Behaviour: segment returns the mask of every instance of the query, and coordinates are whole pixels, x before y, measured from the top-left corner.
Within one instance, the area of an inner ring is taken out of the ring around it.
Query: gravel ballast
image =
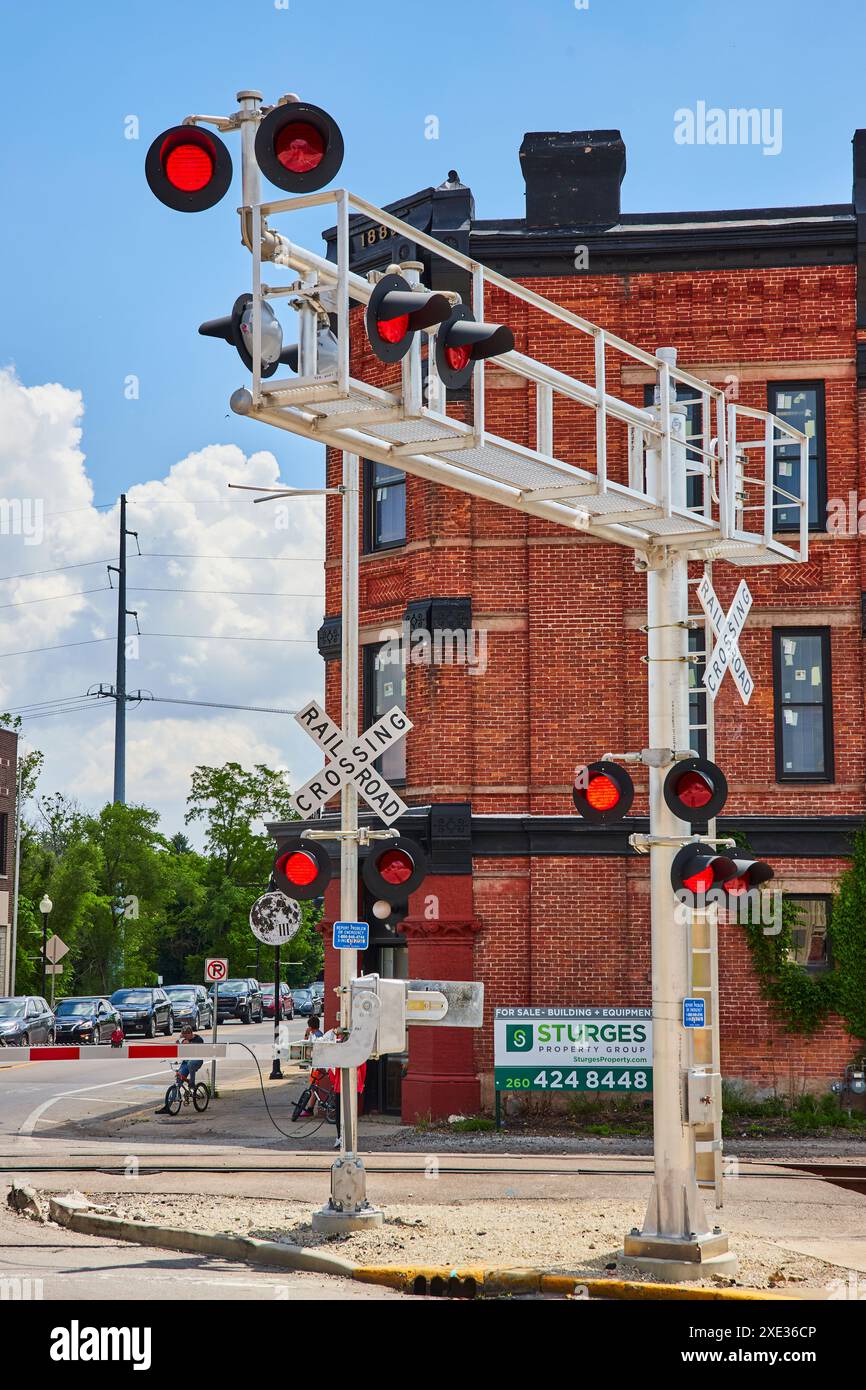
[[[193,1205],[186,1195],[100,1194],[97,1199],[101,1212],[126,1219],[213,1233],[249,1236],[312,1248],[321,1247],[361,1264],[474,1266],[478,1265],[535,1266],[551,1272],[597,1277],[608,1275],[624,1232],[643,1221],[644,1203],[601,1198],[577,1204],[504,1198],[496,1202],[466,1202],[445,1206],[413,1203],[388,1205],[382,1229],[334,1237],[312,1232],[309,1203],[224,1197]],[[848,1275],[846,1270],[818,1259],[784,1250],[761,1234],[739,1229],[730,1241],[741,1261],[737,1281],[726,1278],[707,1281],[710,1286],[738,1286],[827,1296],[828,1288]],[[632,1277],[645,1278],[635,1269]]]

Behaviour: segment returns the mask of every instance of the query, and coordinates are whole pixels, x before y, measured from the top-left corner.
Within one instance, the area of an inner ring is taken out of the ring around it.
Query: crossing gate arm
[[[177,1044],[152,1045],[131,1043],[116,1047],[97,1047],[90,1045],[52,1045],[0,1048],[0,1076],[4,1067],[23,1062],[68,1062],[91,1063],[113,1060],[126,1061],[200,1061],[224,1058],[231,1061],[250,1060],[250,1055],[270,1061],[276,1053],[273,1043],[245,1045],[237,1043],[223,1043],[188,1046]],[[289,1059],[291,1043],[277,1049],[281,1057]]]

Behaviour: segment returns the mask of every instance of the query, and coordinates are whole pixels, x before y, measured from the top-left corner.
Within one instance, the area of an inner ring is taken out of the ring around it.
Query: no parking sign
[[[228,975],[228,962],[227,958],[207,958],[205,964],[205,978],[208,983],[217,983],[225,980]]]

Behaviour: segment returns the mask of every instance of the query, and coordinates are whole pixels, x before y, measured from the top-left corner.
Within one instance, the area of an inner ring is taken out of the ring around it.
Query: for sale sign
[[[494,1057],[496,1090],[517,1092],[539,1090],[601,1092],[646,1092],[652,1090],[652,1025],[650,1008],[589,1007],[585,1008],[500,1008],[494,1010]]]

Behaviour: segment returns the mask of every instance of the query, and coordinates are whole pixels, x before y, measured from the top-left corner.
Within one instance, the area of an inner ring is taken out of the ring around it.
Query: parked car
[[[120,1014],[125,1035],[134,1032],[142,1032],[145,1037],[153,1038],[158,1031],[169,1037],[174,1030],[174,1022],[172,1004],[162,987],[142,987],[116,990],[111,997],[111,1002]]]
[[[55,1017],[56,1042],[96,1044],[110,1040],[112,1032],[123,1023],[120,1014],[108,998],[100,996],[81,996],[62,999],[56,1006]]]
[[[0,998],[0,1037],[6,1045],[17,1046],[53,1042],[55,1034],[55,1017],[45,999],[39,996],[15,996]]]
[[[313,981],[308,987],[310,991],[315,997],[320,1010],[323,1005],[325,990],[325,986],[323,981]]]
[[[308,987],[292,989],[292,994],[294,1006],[294,1012],[299,1015],[306,1016],[315,1012],[319,1006],[315,997]]]
[[[202,1027],[211,1027],[213,1022],[213,1002],[204,985],[179,984],[165,987],[165,992],[171,1002],[175,1025],[179,1028],[188,1022],[197,1030]]]
[[[283,982],[280,986],[280,1020],[293,1020],[295,1015],[293,998],[288,986]],[[274,983],[264,983],[261,988],[264,1015],[272,1018],[274,1014]]]
[[[216,990],[218,1022],[237,1017],[245,1025],[257,1021],[261,1022],[264,1016],[264,1010],[262,993],[257,981],[250,978],[237,978],[221,982],[216,986],[212,986],[210,993],[212,999]]]

